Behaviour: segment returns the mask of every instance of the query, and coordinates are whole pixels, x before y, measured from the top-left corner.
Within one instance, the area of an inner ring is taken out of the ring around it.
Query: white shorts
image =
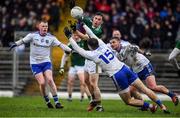
[[[86,59],[85,62],[84,70],[86,73],[87,71],[89,75],[90,74],[100,73],[103,71],[101,69],[97,64],[90,60]]]
[[[68,74],[73,75],[77,75],[79,73],[84,73],[84,66],[73,66],[75,67],[70,67],[69,72],[68,70]]]

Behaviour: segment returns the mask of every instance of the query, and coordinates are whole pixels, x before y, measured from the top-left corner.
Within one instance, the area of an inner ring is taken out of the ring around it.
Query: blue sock
[[[169,92],[170,93],[166,94],[172,98],[175,94],[173,92],[169,91]]]
[[[44,96],[44,98],[47,104],[48,102],[49,104],[50,100],[48,96]]]
[[[55,94],[53,97],[55,104],[58,103],[59,103],[58,98],[57,94],[56,96]]]
[[[159,100],[157,100],[156,102],[160,107],[162,104],[163,103]]]
[[[149,106],[150,104],[146,102],[145,101],[142,107],[145,108],[149,108]]]

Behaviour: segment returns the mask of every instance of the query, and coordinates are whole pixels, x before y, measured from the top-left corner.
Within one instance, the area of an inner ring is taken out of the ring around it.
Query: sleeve
[[[87,25],[83,25],[83,27],[88,35],[92,38],[94,38],[98,40],[100,46],[101,45],[106,45],[103,41],[96,36]]]
[[[68,58],[69,54],[65,53],[64,53],[61,59],[61,61],[60,68],[64,68],[64,66]]]
[[[66,45],[62,43],[56,38],[54,36],[54,39],[52,43],[52,46],[57,46],[61,48],[62,49],[67,52],[71,52],[73,50]]]
[[[93,56],[92,51],[87,51],[77,45],[77,44],[72,37],[69,39],[69,40],[74,50],[76,51],[82,56],[91,60],[93,60]]]
[[[15,42],[18,46],[24,43],[26,43],[31,42],[33,38],[32,39],[33,35],[34,34],[30,33],[23,38]]]

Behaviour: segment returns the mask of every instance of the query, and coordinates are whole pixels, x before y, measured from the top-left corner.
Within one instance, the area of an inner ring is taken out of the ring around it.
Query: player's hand
[[[77,26],[76,28],[77,25],[77,22],[72,23],[72,21],[70,20],[68,20],[68,23],[71,29],[75,32],[77,30]]]
[[[69,6],[71,10],[75,5],[75,0],[70,0],[69,2]]]
[[[9,51],[10,51],[18,45],[16,43],[12,43],[10,46]]]
[[[149,52],[144,52],[144,55],[146,56],[150,56],[153,55]]]
[[[62,75],[64,74],[64,68],[60,68],[59,72],[61,76]]]
[[[64,29],[64,33],[67,38],[69,39],[72,35],[71,31],[67,28],[69,27],[65,27]]]

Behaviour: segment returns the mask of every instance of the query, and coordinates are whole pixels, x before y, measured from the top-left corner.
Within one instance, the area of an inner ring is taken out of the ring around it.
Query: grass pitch
[[[180,105],[176,106],[175,107],[171,101],[164,101],[164,104],[168,107],[171,112],[171,114],[164,114],[159,108],[157,112],[153,114],[149,111],[140,111],[136,108],[125,105],[122,101],[118,100],[103,100],[102,103],[106,111],[102,112],[93,111],[91,112],[87,112],[86,109],[89,102],[85,99],[82,103],[77,99],[75,99],[71,102],[66,101],[68,100],[62,99],[60,100],[63,105],[64,105],[64,109],[48,109],[44,102],[42,98],[36,96],[32,97],[28,96],[30,97],[23,97],[3,98],[5,97],[0,98],[0,117],[180,117]]]

